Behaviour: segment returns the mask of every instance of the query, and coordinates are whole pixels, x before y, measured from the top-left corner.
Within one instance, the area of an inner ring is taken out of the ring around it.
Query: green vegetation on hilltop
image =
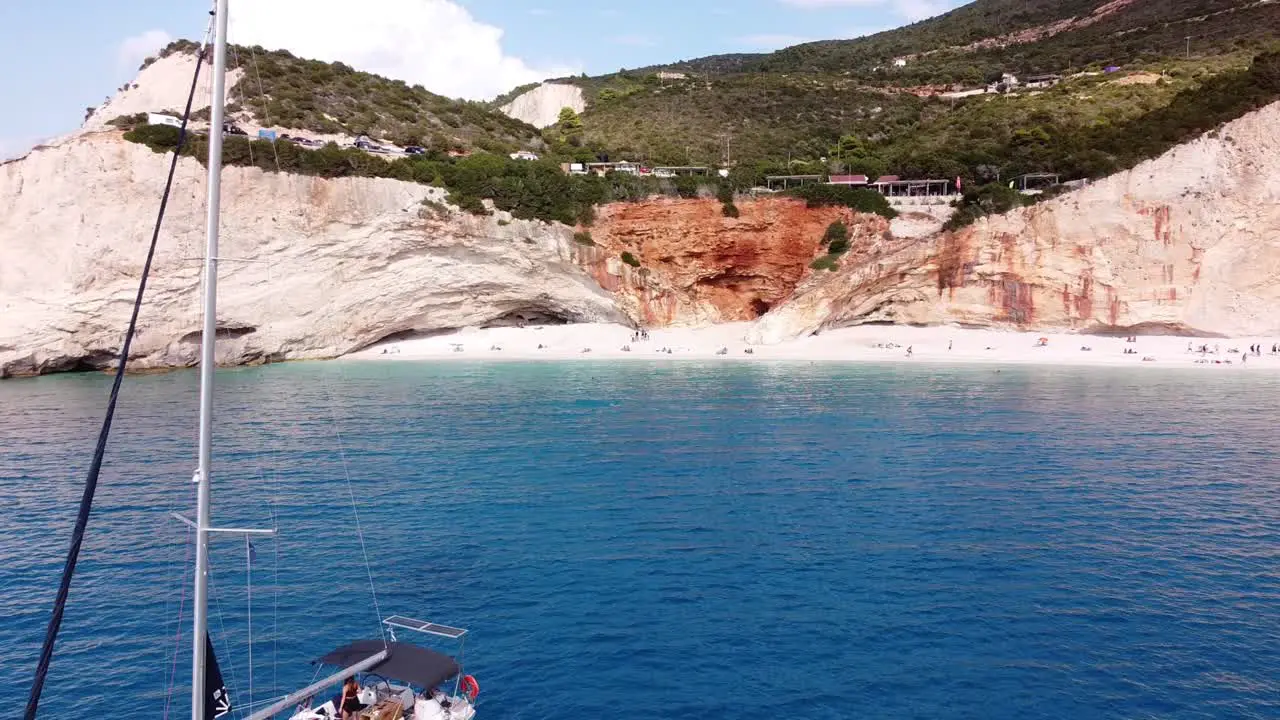
[[[537,142],[537,130],[480,103],[454,100],[429,92],[422,87],[358,71],[344,64],[301,59],[287,52],[235,47],[231,54],[231,66],[244,68],[245,75],[235,87],[230,98],[260,119],[269,118],[274,125],[323,133],[365,134],[401,145],[430,146],[437,149],[472,146],[493,152],[508,152]]]
[[[1273,80],[1276,52],[1253,57],[1237,54],[1211,60],[1171,61],[1152,66],[1156,72],[1126,80],[1125,74],[1096,74],[1071,78],[1048,90],[1003,95],[987,94],[953,101],[869,88],[834,76],[758,74],[683,81],[594,103],[579,119],[584,148],[612,150],[618,156],[644,158],[655,164],[718,164],[725,155],[727,135],[733,160],[758,182],[763,174],[847,172],[870,175],[895,174],[907,177],[962,178],[972,186],[1029,173],[1058,173],[1065,179],[1102,176],[1133,165],[1280,97],[1280,86]]]
[[[681,178],[671,181],[613,173],[606,176],[565,174],[555,162],[547,160],[531,161],[513,160],[506,156],[481,152],[462,158],[453,158],[438,152],[392,159],[332,143],[313,150],[282,140],[273,142],[239,136],[224,137],[223,163],[229,166],[253,166],[268,172],[281,172],[329,178],[346,177],[389,178],[443,187],[449,191],[449,201],[466,211],[477,214],[486,214],[485,200],[492,201],[494,208],[511,212],[516,218],[585,225],[593,223],[595,206],[616,201],[636,201],[655,195],[682,196],[691,179],[694,196],[700,189],[697,179]],[[156,152],[167,152],[177,147],[179,129],[168,125],[141,125],[125,133],[125,140],[145,145]],[[183,154],[205,161],[208,153],[208,138],[197,134],[184,145]],[[584,244],[593,244],[588,233],[575,238]]]
[[[1209,78],[1201,85],[1188,87],[1173,94],[1168,101],[1122,122],[1096,122],[1087,126],[1063,127],[1061,117],[1040,116],[1041,123],[1024,127],[1014,133],[1012,144],[1003,149],[1016,148],[1022,155],[1013,166],[1019,170],[1036,166],[1071,177],[1096,177],[1129,167],[1192,139],[1250,111],[1280,99],[1280,50],[1258,55],[1248,69],[1229,71]],[[966,193],[960,209],[950,222],[951,227],[959,227],[983,215],[1005,212],[1016,205],[1007,187],[997,184],[977,188]],[[975,153],[968,158],[972,163],[985,159],[981,154],[990,149],[975,143],[967,152]],[[997,179],[988,175],[984,181]]]
[[[878,214],[888,219],[896,218],[897,213],[882,194],[871,189],[838,185],[818,184],[809,184],[789,192],[794,196],[805,200],[808,207],[837,206],[847,207],[861,213]]]
[[[249,111],[262,122],[317,133],[360,135],[428,148],[428,154],[392,160],[336,145],[314,150],[278,143],[282,170],[331,177],[346,175],[392,177],[444,186],[457,205],[479,213],[486,200],[521,217],[590,224],[594,204],[664,194],[686,197],[718,195],[725,217],[738,216],[733,194],[762,185],[766,175],[847,173],[964,180],[966,194],[957,222],[966,222],[1007,204],[998,188],[1026,173],[1055,173],[1066,179],[1102,176],[1133,165],[1280,97],[1280,52],[1257,50],[1280,25],[1280,1],[1239,5],[1228,0],[1153,0],[1107,3],[1107,12],[1094,14],[1105,0],[981,0],[936,18],[858,40],[810,43],[767,55],[721,56],[568,81],[583,88],[589,103],[585,113],[563,112],[559,123],[541,132],[499,113],[494,105],[456,101],[342,65],[298,59],[287,52],[238,47],[231,52],[231,65],[244,71],[232,94],[233,110]],[[728,179],[566,176],[558,164],[607,159],[658,165],[729,166]],[[976,87],[1007,71],[1060,72],[1064,81],[1048,89],[948,99],[928,95],[950,83]],[[806,189],[796,193],[811,203],[832,203],[892,217],[892,208],[873,191]],[[228,163],[275,166],[269,144],[231,137]],[[168,131],[138,127],[130,138],[164,150]],[[539,162],[509,161],[506,154],[521,147],[539,150]],[[196,44],[179,40],[159,55],[197,51]],[[446,157],[447,150],[482,150],[460,161]],[[690,73],[688,78],[658,78],[659,68]],[[992,41],[1008,33],[1022,33],[1017,43]],[[1103,74],[1101,67],[1123,62],[1123,72]],[[124,130],[142,120],[133,116],[115,123]],[[508,102],[531,84],[498,99]],[[891,61],[911,55],[904,68]]]
[[[1280,96],[1262,72],[1248,70],[1256,55],[1266,58],[1280,20],[1280,2],[1242,3],[1231,0],[1144,0],[1132,3],[1097,0],[979,0],[935,18],[863,38],[807,43],[765,55],[726,55],[572,80],[585,90],[589,102],[571,147],[557,146],[556,129],[546,134],[554,152],[584,158],[600,152],[657,165],[734,163],[750,168],[748,175],[850,173],[963,179],[969,188],[1030,173],[1058,173],[1065,179],[1100,176],[1125,168]],[[941,90],[982,88],[1003,74],[1057,73],[1064,81],[1051,89],[950,99],[935,96]],[[658,78],[659,68],[692,73],[686,80]],[[1102,73],[1110,64],[1123,66],[1120,73]]]
[[[446,98],[421,87],[356,70],[344,64],[301,59],[288,52],[233,46],[229,51],[228,66],[244,72],[230,93],[229,102],[235,107],[249,111],[259,120],[277,126],[325,134],[365,135],[403,145],[416,145],[444,151],[476,148],[501,154],[542,144],[537,130],[484,104]],[[196,43],[179,39],[160,52],[162,58],[177,52],[194,54],[200,49]]]
[[[902,86],[959,82],[977,84],[994,73],[1068,72],[1106,64],[1132,64],[1187,55],[1189,36],[1191,54],[1200,59],[1242,50],[1256,51],[1273,40],[1280,23],[1280,7],[1276,3],[1240,2],[1233,0],[1147,0],[1115,3],[1104,0],[978,0],[944,14],[908,26],[855,39],[820,41],[790,47],[737,66],[736,72],[795,73],[836,73],[866,81]],[[704,67],[716,67],[715,57],[693,62]],[[893,59],[911,57],[905,68],[892,66]]]
[[[888,94],[837,78],[752,74],[660,83],[653,75],[646,79],[625,78],[599,89],[596,100],[581,117],[586,145],[610,148],[615,154],[648,159],[660,164],[717,164],[725,155],[725,136],[729,137],[731,159],[774,160],[825,156],[828,145],[841,134],[853,132],[865,137],[906,131],[918,122],[924,102],[909,94]]]

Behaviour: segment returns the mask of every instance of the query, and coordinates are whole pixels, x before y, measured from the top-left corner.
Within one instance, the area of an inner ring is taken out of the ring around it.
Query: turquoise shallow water
[[[312,678],[309,660],[337,644],[378,632],[360,547],[352,526],[341,448],[359,504],[381,609],[469,627],[465,663],[482,683],[480,718],[850,718],[1280,718],[1280,468],[1274,448],[1280,407],[1278,380],[1187,372],[758,364],[493,364],[329,363],[220,372],[215,521],[268,526],[276,512],[283,538],[257,543],[253,573],[253,695],[259,699]],[[197,376],[130,377],[44,704],[44,717],[82,717],[72,704],[112,702],[128,694],[152,705],[141,716],[162,717],[176,640],[191,618],[183,609],[185,535],[168,514],[191,504]],[[101,376],[68,376],[0,384],[0,675],[0,704],[14,708],[24,701],[109,381]],[[244,546],[224,539],[213,553],[213,628],[224,673],[242,704],[250,688]],[[185,717],[189,638],[182,637],[171,717]]]

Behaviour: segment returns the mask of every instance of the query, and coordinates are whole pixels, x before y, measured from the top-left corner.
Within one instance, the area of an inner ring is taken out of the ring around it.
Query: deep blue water
[[[352,515],[343,457],[356,495],[380,610],[469,627],[464,662],[482,684],[480,718],[1280,718],[1280,468],[1274,446],[1280,421],[1280,379],[1195,372],[756,364],[329,364],[281,366],[219,373],[215,523],[280,526],[282,539],[257,541],[252,583],[254,698],[310,681],[308,661],[340,643],[377,634],[376,616]],[[82,717],[84,708],[130,696],[149,704],[139,717],[162,717],[178,633],[190,627],[185,533],[168,515],[191,505],[197,376],[181,373],[129,379],[43,707],[45,718]],[[85,374],[0,384],[0,705],[16,709],[24,702],[109,381]],[[249,693],[244,545],[221,539],[214,545],[212,626],[224,672],[241,704]],[[185,717],[190,638],[180,638],[172,717]]]

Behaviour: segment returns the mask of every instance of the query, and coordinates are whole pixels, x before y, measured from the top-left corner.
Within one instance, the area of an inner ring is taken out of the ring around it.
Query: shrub
[[[722,212],[723,216],[731,218],[737,218],[740,216],[740,212],[736,205],[732,202],[722,204]]]
[[[684,198],[693,198],[698,196],[699,186],[699,182],[697,178],[693,176],[680,176],[674,179],[673,185],[678,196]]]
[[[147,123],[147,113],[138,113],[131,115],[125,115],[119,116],[107,122],[106,124],[115,127],[126,130],[131,130]]]
[[[591,246],[593,247],[597,245],[594,241],[590,233],[586,231],[578,231],[580,232],[575,232],[573,238],[576,243],[586,246]]]
[[[438,217],[447,217],[450,212],[449,208],[445,204],[428,197],[423,199],[421,203],[424,209],[419,213],[420,217],[424,217],[424,215],[429,214]]]
[[[805,200],[808,207],[835,206],[843,206],[863,213],[878,214],[889,219],[896,217],[897,213],[889,204],[887,199],[878,192],[870,189],[836,185],[818,184],[810,184],[794,190],[790,194]]]
[[[489,213],[483,203],[483,199],[477,196],[462,194],[452,190],[448,196],[448,201],[464,211],[474,214],[481,215],[485,215]]]
[[[850,241],[846,238],[833,240],[828,247],[829,254],[833,256],[838,256],[847,252],[850,246]]]
[[[641,263],[633,254],[628,251],[624,251],[621,255],[621,260],[628,265],[635,268],[639,268]]]
[[[847,227],[842,220],[837,220],[829,225],[822,240],[822,246],[827,247],[838,241],[844,241],[844,245],[847,249],[848,244],[849,234]]]
[[[125,134],[124,138],[129,141],[145,145],[155,152],[162,153],[166,152],[177,147],[180,135],[179,129],[168,125],[142,125],[131,130]]]
[[[953,231],[973,223],[979,218],[987,215],[1004,213],[1029,203],[1025,195],[997,181],[966,192],[957,210],[944,225],[944,229]]]
[[[735,199],[735,193],[733,187],[726,178],[717,187],[717,198],[722,204],[729,205],[733,204]]]
[[[810,267],[815,270],[824,270],[833,271],[838,268],[837,257],[830,255],[825,255],[815,259],[810,263]]]

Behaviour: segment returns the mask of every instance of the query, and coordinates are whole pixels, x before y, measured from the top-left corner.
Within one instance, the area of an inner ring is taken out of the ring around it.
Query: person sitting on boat
[[[359,699],[360,686],[353,675],[344,681],[342,695],[338,704],[339,711],[343,720],[354,720],[358,712],[364,708],[364,706]]]

